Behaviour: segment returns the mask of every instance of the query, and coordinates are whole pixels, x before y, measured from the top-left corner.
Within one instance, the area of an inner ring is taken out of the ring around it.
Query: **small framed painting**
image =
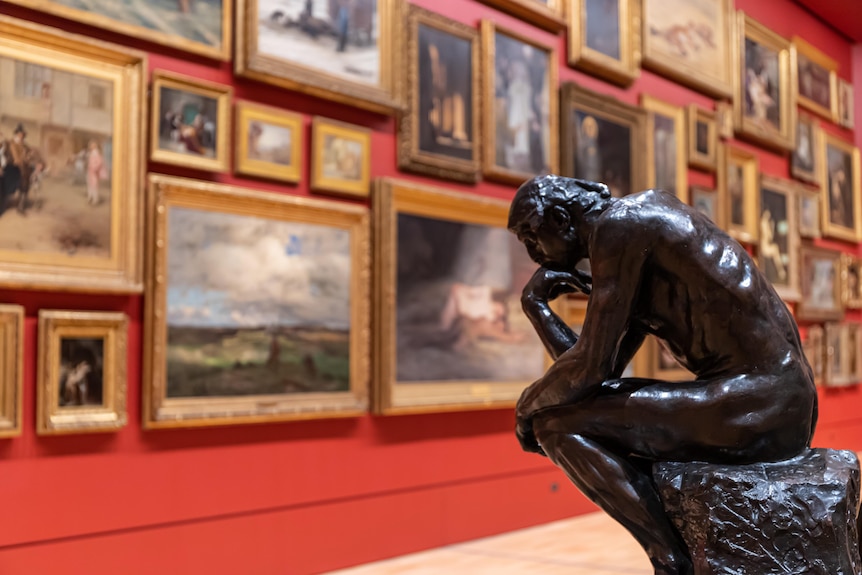
[[[850,384],[854,378],[851,371],[853,359],[850,355],[847,324],[832,322],[825,324],[825,337],[826,355],[824,381],[825,386],[845,386]]]
[[[150,138],[150,157],[152,161],[217,172],[226,172],[229,167],[228,149],[230,128],[231,87],[159,70],[153,72],[152,92],[153,98]]]
[[[834,321],[842,319],[844,314],[844,308],[842,300],[842,279],[841,252],[804,245],[800,251],[801,282],[800,287],[801,294],[796,311],[796,318],[803,321]]]
[[[759,162],[757,155],[741,148],[723,143],[719,148],[719,167],[717,175],[718,192],[725,198],[724,215],[725,228],[730,235],[742,243],[755,243],[759,236],[760,222],[760,197],[758,188]]]
[[[479,34],[475,28],[454,21],[410,4],[407,15],[407,40],[402,69],[406,71],[406,111],[398,117],[398,162],[401,169],[456,181],[475,182],[478,178],[480,167],[480,136]]]
[[[718,135],[723,140],[729,140],[733,138],[734,134],[734,120],[733,107],[732,103],[725,101],[717,101],[715,107],[715,113]]]
[[[734,100],[736,128],[738,134],[757,143],[780,151],[793,150],[795,143],[794,137],[796,108],[793,98],[794,93],[795,71],[791,65],[792,46],[789,41],[740,11],[738,15],[739,56],[738,71],[735,79],[736,93]]]
[[[856,309],[862,308],[862,260],[849,254],[845,253],[842,256],[841,282],[842,286],[842,301],[845,308]]]
[[[300,180],[303,151],[303,119],[301,115],[274,108],[242,101],[235,105],[236,125],[236,148],[235,169],[238,174],[272,179],[286,182],[295,183]]]
[[[565,0],[481,0],[486,4],[507,12],[523,20],[552,31],[557,31],[565,28],[565,22],[563,18]]]
[[[820,154],[822,147],[822,132],[819,124],[811,115],[800,113],[798,117],[796,131],[796,145],[791,157],[791,172],[794,177],[805,182],[820,185],[820,174],[819,170]]]
[[[795,212],[797,205],[795,194],[797,188],[793,182],[764,175],[761,179],[760,196],[760,213],[758,247],[758,265],[773,286],[780,297],[786,301],[798,301],[800,297],[799,278],[799,243],[798,222]]]
[[[314,117],[312,123],[312,153],[311,186],[313,190],[363,197],[369,196],[370,175],[371,131],[365,128],[321,117]]]
[[[666,190],[674,194],[684,202],[688,202],[688,174],[686,156],[686,122],[685,109],[668,103],[643,93],[641,99],[641,106],[647,113],[647,170],[646,187]]]
[[[813,372],[816,385],[822,385],[824,381],[825,361],[826,353],[824,341],[824,331],[822,327],[818,325],[810,325],[806,331],[806,336],[803,342],[803,350],[807,360]]]
[[[824,236],[856,243],[862,241],[862,194],[860,186],[860,154],[857,147],[831,134],[826,134],[821,154],[821,161],[823,166],[821,183],[822,189],[822,232]]]
[[[862,378],[862,324],[854,322],[845,324],[846,334],[848,363],[847,376],[847,384],[853,384],[858,383]]]
[[[834,122],[838,119],[837,76],[838,64],[824,53],[800,37],[796,36],[791,40],[795,51],[795,60],[797,84],[797,96],[799,105]]]
[[[723,216],[725,212],[721,195],[719,191],[705,186],[693,185],[690,191],[690,199],[692,207],[707,216],[711,220],[720,228],[724,229]]]
[[[628,86],[639,74],[639,32],[635,23],[638,10],[635,0],[575,0],[569,3],[568,15],[570,31],[568,37],[569,64],[622,86]]]
[[[373,200],[375,220],[376,301],[389,303],[377,307],[374,326],[377,336],[374,411],[386,414],[496,408],[514,405],[523,390],[545,372],[550,359],[527,317],[521,311],[520,292],[537,268],[515,236],[506,229],[509,205],[504,201],[420,186],[410,182],[383,179],[375,187]]]
[[[39,310],[39,344],[37,404],[37,434],[105,432],[115,431],[127,424],[126,403],[127,350],[128,318],[124,313]]]
[[[809,189],[800,187],[797,192],[798,197],[799,227],[800,236],[804,238],[816,239],[821,237],[820,224],[821,224],[820,211],[820,193]]]
[[[688,165],[694,168],[710,172],[715,172],[717,165],[717,149],[718,143],[717,126],[714,112],[703,109],[694,104],[687,106],[688,137]]]
[[[145,428],[204,426],[354,416],[367,411],[369,363],[369,218],[367,209],[358,205],[249,190],[200,181],[151,174],[148,192],[148,224],[150,280],[145,305],[145,323],[143,408]]]
[[[614,196],[620,197],[642,190],[645,184],[647,171],[646,157],[642,152],[646,143],[647,112],[642,108],[622,103],[610,96],[597,93],[572,83],[567,83],[562,86],[561,101],[562,110],[561,140],[562,173],[567,176],[606,183]]]
[[[529,178],[544,173],[557,173],[557,148],[558,118],[557,77],[558,63],[555,49],[541,44],[530,38],[501,28],[491,21],[483,19],[481,31],[482,36],[484,84],[483,172],[486,177],[517,185]]]
[[[23,343],[24,335],[24,307],[17,305],[3,303],[0,307],[0,373],[2,377],[0,384],[0,438],[17,436],[21,434],[22,426],[22,393],[24,353]]]
[[[854,117],[854,108],[855,104],[854,95],[854,91],[852,83],[839,78],[838,83],[838,121],[841,126],[848,129],[854,129],[855,124]]]

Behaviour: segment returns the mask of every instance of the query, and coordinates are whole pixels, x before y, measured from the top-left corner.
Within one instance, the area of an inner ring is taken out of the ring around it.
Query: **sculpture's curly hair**
[[[549,174],[535,177],[522,184],[517,191],[511,205],[509,220],[509,228],[517,224],[515,220],[534,217],[543,219],[546,208],[557,205],[569,208],[578,206],[580,213],[585,213],[599,204],[612,197],[609,187],[603,183]],[[523,210],[528,204],[530,209]]]

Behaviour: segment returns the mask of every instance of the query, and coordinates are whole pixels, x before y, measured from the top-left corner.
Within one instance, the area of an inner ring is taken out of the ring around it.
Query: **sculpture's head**
[[[571,271],[577,263],[588,256],[586,241],[588,234],[581,234],[583,226],[588,225],[586,216],[597,209],[601,209],[611,197],[610,189],[604,184],[553,175],[542,175],[527,181],[518,189],[510,207],[508,227],[526,247],[531,259],[546,268]]]

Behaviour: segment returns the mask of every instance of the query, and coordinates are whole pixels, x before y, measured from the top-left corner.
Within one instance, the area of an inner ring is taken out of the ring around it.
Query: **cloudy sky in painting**
[[[257,327],[275,325],[288,326],[301,325],[345,330],[349,325],[350,267],[350,240],[348,231],[324,226],[269,220],[256,217],[217,213],[183,208],[170,208],[168,222],[168,257],[167,292],[168,324],[174,326],[220,327]]]

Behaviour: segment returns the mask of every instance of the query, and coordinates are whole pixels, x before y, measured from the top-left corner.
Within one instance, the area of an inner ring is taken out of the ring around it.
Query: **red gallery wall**
[[[0,441],[0,570],[1,574],[85,573],[89,575],[173,573],[240,574],[294,574],[319,572],[546,522],[595,510],[546,459],[521,453],[512,432],[514,420],[510,410],[313,421],[218,428],[143,431],[140,426],[142,327],[142,297],[0,291],[0,301],[26,306],[24,433],[18,438]],[[129,338],[129,426],[114,434],[36,437],[35,430],[36,317],[39,309],[113,310],[125,312],[131,319]],[[404,177],[468,192],[510,199],[514,189],[489,183],[466,187],[397,173],[394,120],[235,77],[229,63],[218,64],[138,40],[50,17],[0,2],[0,12],[149,51],[149,66],[234,85],[236,97],[304,113],[307,127],[313,115],[323,115],[372,128],[372,175]],[[417,4],[473,26],[485,17],[559,47],[561,81],[573,80],[634,105],[642,91],[681,106],[694,102],[711,109],[712,100],[647,71],[626,91],[565,67],[565,34],[556,37],[472,0],[414,0]],[[790,0],[736,0],[736,5],[784,36],[800,35],[839,62],[841,78],[862,80],[862,53],[857,49],[855,71],[851,43]],[[821,419],[816,445],[862,450],[862,387],[821,391]],[[308,195],[308,165],[297,188],[218,175],[215,180],[279,193]],[[741,143],[759,154],[762,172],[788,178],[788,158]],[[208,179],[208,174],[149,163],[147,170]],[[714,185],[712,175],[690,172],[691,184]],[[854,134],[824,123],[826,129],[852,141]],[[857,246],[832,242],[821,243],[848,251],[858,251]],[[856,118],[862,119],[858,98]]]

